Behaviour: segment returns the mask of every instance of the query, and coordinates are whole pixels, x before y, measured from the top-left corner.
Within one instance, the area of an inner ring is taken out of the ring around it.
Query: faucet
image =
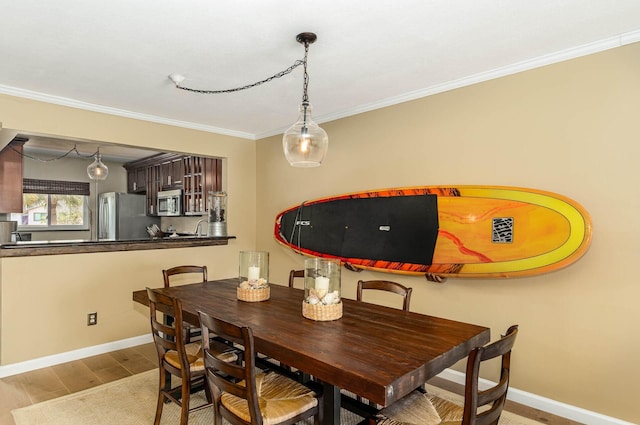
[[[200,224],[209,220],[206,219],[202,219],[197,222],[194,232],[198,237],[201,236],[200,229]]]

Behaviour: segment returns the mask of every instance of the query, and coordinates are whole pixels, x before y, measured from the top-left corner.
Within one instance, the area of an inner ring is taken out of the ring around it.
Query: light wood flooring
[[[150,370],[157,367],[157,356],[153,344],[149,343],[139,346],[125,349],[70,362],[0,379],[0,425],[15,425],[11,414],[11,410],[69,394]],[[536,420],[549,425],[578,425],[578,423],[511,402],[507,402],[507,410]],[[435,377],[429,383],[450,391],[462,394],[462,386]]]

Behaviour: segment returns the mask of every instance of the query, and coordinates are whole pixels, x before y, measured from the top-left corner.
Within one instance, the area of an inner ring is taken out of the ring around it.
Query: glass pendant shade
[[[324,159],[328,148],[328,138],[327,133],[312,120],[311,112],[312,108],[308,102],[303,102],[300,106],[300,115],[297,122],[292,125],[283,135],[283,147],[285,156],[291,166],[298,167],[315,167],[320,165]]]
[[[108,175],[108,167],[101,161],[101,157],[99,151],[95,156],[94,162],[87,167],[87,171],[88,175],[91,180],[99,180],[101,181],[106,179]]]

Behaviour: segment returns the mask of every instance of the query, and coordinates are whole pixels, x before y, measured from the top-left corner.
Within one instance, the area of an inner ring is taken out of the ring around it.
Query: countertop
[[[161,249],[221,245],[227,245],[229,239],[235,239],[235,236],[218,237],[196,236],[187,236],[187,237],[148,239],[113,241],[69,240],[41,241],[29,241],[0,245],[0,257],[16,257],[50,255],[104,252],[138,250]]]

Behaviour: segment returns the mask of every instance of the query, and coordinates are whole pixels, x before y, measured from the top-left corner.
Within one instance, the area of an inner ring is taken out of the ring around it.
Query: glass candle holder
[[[239,261],[239,276],[241,281],[247,281],[251,283],[262,281],[267,285],[269,278],[269,253],[264,251],[241,251]]]
[[[263,301],[269,299],[270,293],[268,282],[269,276],[269,253],[262,251],[241,251],[239,259],[239,283],[237,291],[237,298],[243,301]]]
[[[336,259],[317,258],[305,259],[305,297],[303,301],[303,316],[315,320],[334,320],[342,317],[340,262]]]

